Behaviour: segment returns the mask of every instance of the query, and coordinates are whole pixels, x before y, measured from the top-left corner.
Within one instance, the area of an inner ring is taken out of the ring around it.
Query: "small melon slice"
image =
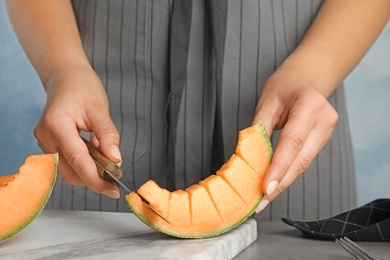
[[[44,154],[42,155],[32,155],[27,158],[23,165],[21,165],[17,173],[10,175],[0,177],[0,242],[7,240],[21,231],[38,216],[45,205],[52,191],[56,178],[58,159],[58,154]]]
[[[261,122],[251,127],[249,127],[239,132],[238,141],[235,152],[237,156],[241,157],[244,160],[254,169],[256,173],[260,175],[264,175],[270,163],[272,156],[272,148],[270,140],[268,137],[267,132],[263,124]],[[263,156],[268,154],[270,156]]]
[[[189,195],[186,191],[180,190],[176,190],[171,193],[170,201],[169,206],[169,214],[170,222],[175,223],[175,225],[179,228],[183,228],[190,227],[191,225],[191,211],[190,206]]]
[[[261,185],[264,176],[256,174],[256,173],[244,160],[237,156],[238,155],[233,154],[229,160],[218,170],[216,174],[222,177],[246,203],[250,203],[254,198],[262,197],[262,189]]]
[[[170,193],[170,203],[166,203],[168,195],[155,195],[159,194],[165,194],[166,192],[161,193],[161,189],[156,183],[149,181],[138,189],[138,193],[150,202],[153,209],[159,212],[164,218],[168,219],[169,223],[159,217],[146,206],[135,192],[128,194],[126,198],[130,208],[140,219],[153,228],[169,235],[184,238],[203,238],[216,236],[228,231],[245,221],[255,210],[263,195],[261,188],[264,175],[270,165],[272,156],[272,149],[270,141],[263,125],[259,123],[240,132],[236,152],[221,168],[217,173],[189,187],[184,191],[175,191]]]
[[[211,198],[206,189],[202,186],[198,184],[195,184],[186,189],[189,195],[190,204],[191,220],[191,224],[194,228],[194,233],[203,233],[213,229],[216,222],[220,222],[221,220],[219,213],[215,207],[213,202]]]
[[[227,223],[234,223],[240,220],[236,218],[241,216],[240,212],[236,211],[245,211],[247,204],[222,177],[216,175],[212,175],[199,183],[205,187],[209,194],[216,207],[223,221]]]
[[[143,185],[139,188],[138,193],[143,195],[143,197],[148,199],[147,200],[150,202],[150,206],[154,209],[158,209],[158,213],[162,215],[165,219],[169,219],[169,209],[170,197],[170,193],[169,191],[158,186],[157,183],[152,180],[149,180]],[[157,206],[156,202],[158,202]]]

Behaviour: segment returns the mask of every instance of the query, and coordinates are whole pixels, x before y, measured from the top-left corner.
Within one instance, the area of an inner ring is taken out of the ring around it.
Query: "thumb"
[[[271,137],[276,124],[275,116],[276,112],[275,111],[276,109],[272,106],[267,106],[262,104],[258,104],[255,113],[252,123],[252,125],[254,125],[261,121],[264,126],[266,129],[268,136]]]
[[[99,148],[100,148],[104,155],[112,161],[120,165],[122,161],[121,153],[119,148],[120,136],[118,131],[111,119],[109,115],[103,116],[101,115],[97,117],[96,121],[93,123],[92,128],[94,136],[93,137],[93,143],[98,144]]]

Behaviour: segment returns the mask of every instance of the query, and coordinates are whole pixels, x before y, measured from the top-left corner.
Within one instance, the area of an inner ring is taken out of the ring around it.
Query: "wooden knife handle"
[[[122,170],[119,166],[103,155],[99,148],[95,147],[91,142],[82,137],[81,137],[85,143],[87,147],[92,158],[96,161],[97,161],[103,166],[105,170],[109,171],[119,180],[122,176]],[[116,181],[110,177],[106,172],[97,165],[97,171],[100,177],[107,181],[114,182]]]

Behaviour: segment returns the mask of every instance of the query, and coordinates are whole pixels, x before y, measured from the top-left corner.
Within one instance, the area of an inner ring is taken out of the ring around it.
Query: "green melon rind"
[[[268,152],[270,156],[270,162],[272,159],[273,153],[272,144],[270,139],[267,133],[267,131],[265,127],[261,121],[260,120],[257,124],[257,125],[260,129],[266,143],[267,144]]]
[[[134,207],[132,205],[126,198],[128,204],[130,208],[137,217],[147,225],[155,230],[163,233],[168,235],[180,238],[192,239],[209,238],[213,237],[218,236],[231,230],[238,226],[242,223],[250,216],[251,216],[256,209],[260,202],[263,196],[263,194],[254,204],[254,206],[249,210],[247,214],[246,214],[239,220],[231,225],[213,232],[196,234],[190,234],[176,233],[170,230],[166,229],[154,224],[148,220],[145,216]]]
[[[5,236],[0,237],[0,243],[1,243],[11,238],[16,235],[29,225],[41,212],[46,204],[53,190],[57,175],[57,168],[59,159],[57,153],[53,156],[55,156],[55,160],[54,175],[52,182],[49,189],[46,194],[45,198],[41,203],[38,208],[36,212],[31,215],[28,219],[17,228],[9,233],[4,235]]]

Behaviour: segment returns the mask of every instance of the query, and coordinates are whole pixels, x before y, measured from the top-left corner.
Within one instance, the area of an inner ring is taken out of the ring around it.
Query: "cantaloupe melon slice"
[[[213,202],[206,188],[198,184],[194,184],[186,189],[189,195],[190,206],[191,220],[191,231],[194,235],[198,234],[202,234],[209,231],[213,229],[216,223],[221,223],[222,219]],[[180,208],[176,208],[174,212],[180,212]],[[172,225],[171,223],[168,227]]]
[[[242,214],[236,211],[245,211],[247,204],[223,178],[216,175],[212,175],[199,183],[205,187],[210,196],[212,201],[220,216],[225,223],[234,223],[240,220],[236,218]]]
[[[256,173],[242,158],[237,156],[238,155],[233,154],[229,160],[218,170],[216,174],[222,177],[246,203],[250,203],[254,197],[262,197],[262,187],[261,187],[264,174],[261,175]]]
[[[169,218],[171,223],[175,223],[177,227],[182,229],[191,226],[191,211],[190,207],[189,194],[185,191],[182,190],[172,191],[170,198],[169,209]],[[177,213],[179,212],[180,214]]]
[[[148,199],[148,200],[151,204],[150,205],[153,209],[155,208],[159,210],[158,213],[167,220],[169,217],[169,213],[170,193],[168,190],[161,188],[152,180],[150,180],[140,187],[138,191],[141,194],[145,195]],[[158,205],[155,203],[158,202]]]
[[[34,220],[44,207],[50,195],[56,179],[58,159],[58,154],[44,154],[42,155],[32,155],[28,157],[23,165],[21,165],[17,173],[10,175],[0,177],[0,242],[7,240],[18,233]]]
[[[129,206],[136,215],[148,225],[157,230],[170,235],[183,238],[203,238],[216,236],[230,230],[245,221],[255,210],[263,195],[261,187],[264,175],[270,165],[272,156],[272,149],[270,141],[263,125],[259,123],[240,132],[236,152],[221,168],[217,173],[189,187],[183,191],[172,191],[168,197],[167,191],[159,187],[154,181],[150,180],[138,189],[138,193],[150,202],[152,207],[171,223],[165,221],[154,213],[145,205],[137,194],[132,192],[125,197]],[[169,202],[166,201],[169,196]]]
[[[237,156],[241,157],[243,159],[254,169],[256,173],[260,175],[264,175],[267,170],[270,163],[271,158],[273,152],[272,147],[265,128],[260,122],[256,125],[245,129],[239,132],[238,141],[235,152]],[[268,154],[270,157],[264,156]]]

